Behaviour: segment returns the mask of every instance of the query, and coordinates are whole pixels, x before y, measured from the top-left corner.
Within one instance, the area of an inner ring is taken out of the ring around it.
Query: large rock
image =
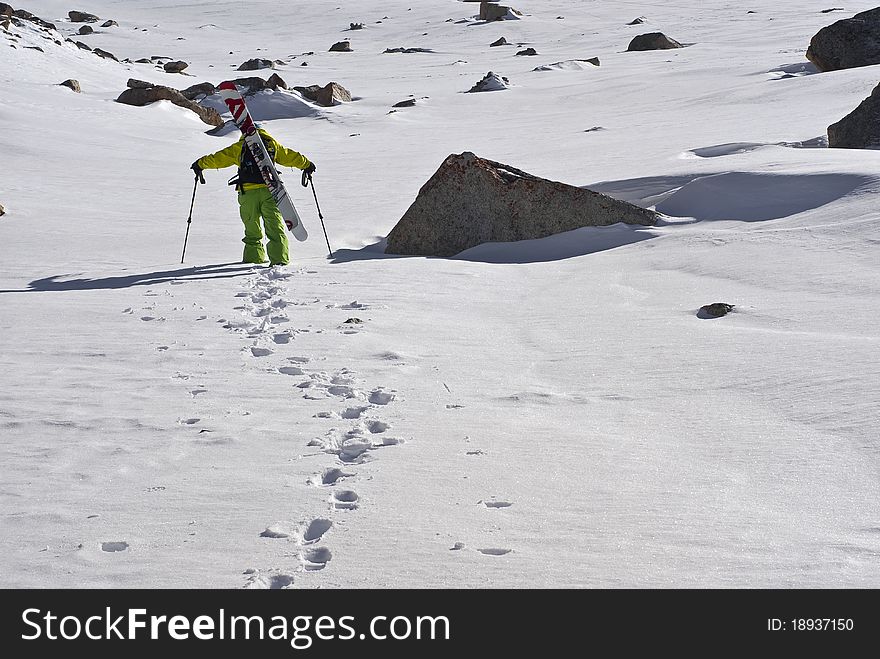
[[[81,35],[88,35],[93,33],[94,32],[93,28],[88,25],[84,25],[79,28],[78,33]]]
[[[349,41],[345,40],[333,44],[329,49],[330,52],[352,52],[351,45]]]
[[[97,16],[89,13],[77,11],[69,11],[68,14],[71,22],[85,22],[87,23],[96,22],[101,19]]]
[[[509,166],[481,158],[469,152],[450,155],[420,191],[416,199],[388,236],[385,253],[432,256],[451,256],[484,242],[504,242],[540,238],[586,226],[603,226],[621,222],[650,226],[658,220],[656,213],[589,190],[539,178]]]
[[[859,106],[844,118],[828,127],[828,146],[832,148],[880,148],[880,84],[874,88],[869,97],[862,102]]]
[[[167,100],[178,106],[191,110],[197,114],[204,123],[214,126],[220,126],[224,124],[223,120],[215,110],[203,107],[186,98],[180,91],[164,86],[158,85],[144,88],[140,86],[127,88],[115,101],[135,106],[144,106],[160,100]],[[129,80],[129,85],[142,82]]]
[[[12,17],[14,9],[9,5],[5,3],[0,3],[0,17]]]
[[[838,21],[831,25],[821,29],[811,40],[806,56],[820,71],[829,71],[866,66],[880,63],[880,7],[856,15],[851,18]]]
[[[681,48],[684,46],[677,41],[668,37],[665,34],[658,32],[639,35],[633,38],[626,51],[643,51]]]

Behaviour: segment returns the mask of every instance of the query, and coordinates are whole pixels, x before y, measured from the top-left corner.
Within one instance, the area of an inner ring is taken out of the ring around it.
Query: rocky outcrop
[[[504,90],[509,88],[509,82],[508,78],[490,71],[478,82],[470,89],[465,93],[472,93],[494,91]]]
[[[684,46],[677,41],[668,37],[665,34],[658,32],[637,35],[629,44],[627,51],[639,51],[658,50],[682,48]]]
[[[77,11],[69,11],[68,15],[71,22],[81,22],[90,23],[100,21],[99,17],[89,13]]]
[[[386,253],[431,256],[451,256],[484,242],[505,242],[540,238],[586,226],[605,226],[620,222],[642,225],[653,225],[657,219],[656,213],[589,190],[540,178],[506,165],[481,158],[469,152],[449,156],[419,192],[417,198],[388,235]]]
[[[838,21],[831,25],[821,29],[811,40],[805,56],[822,72],[880,64],[880,7],[854,15],[856,16]]]
[[[877,85],[869,97],[862,102],[858,107],[845,117],[836,123],[829,126],[827,130],[828,136],[828,146],[832,148],[854,148],[858,149],[875,148],[880,148],[880,85]]]
[[[331,82],[323,87],[316,85],[305,87],[296,86],[293,89],[298,92],[304,97],[322,106],[329,107],[344,102],[350,102],[352,99],[350,92],[336,82]]]
[[[69,88],[77,93],[81,93],[81,89],[80,85],[78,81],[74,79],[69,79],[59,83],[60,86],[64,86]]]
[[[196,113],[204,123],[214,126],[220,126],[224,124],[223,120],[215,110],[203,107],[188,99],[179,91],[169,87],[158,85],[151,85],[142,81],[129,80],[127,89],[116,99],[117,102],[135,106],[144,106],[160,100],[167,100],[180,107],[188,109]]]
[[[274,64],[271,60],[259,58],[254,58],[243,63],[236,69],[242,71],[259,70],[270,68],[274,68]]]
[[[23,9],[17,9],[12,12],[12,16],[32,22],[48,30],[55,30],[56,26],[52,23],[45,20]]]
[[[183,61],[169,61],[164,64],[163,67],[166,72],[173,73],[180,73],[188,67],[188,63]]]
[[[329,48],[329,52],[352,52],[352,50],[350,42],[346,40],[335,43]]]

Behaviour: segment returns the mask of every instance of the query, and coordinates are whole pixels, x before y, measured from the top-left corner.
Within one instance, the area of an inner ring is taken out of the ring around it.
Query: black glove
[[[314,163],[310,163],[307,168],[302,171],[301,183],[303,187],[308,187],[309,182],[311,179],[311,174],[315,172],[316,168]]]
[[[198,160],[192,163],[191,168],[194,172],[196,177],[201,183],[205,182],[202,172],[204,170],[198,165]]]

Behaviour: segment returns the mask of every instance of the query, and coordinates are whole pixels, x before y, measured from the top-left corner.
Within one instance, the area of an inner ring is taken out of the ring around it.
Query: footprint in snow
[[[331,520],[323,518],[316,518],[309,523],[302,534],[302,544],[313,544],[319,542],[323,537],[331,528],[334,524]]]
[[[126,551],[129,547],[129,543],[122,541],[110,541],[108,542],[102,542],[101,547],[102,551],[112,553]]]
[[[324,469],[322,473],[316,475],[310,478],[309,483],[315,486],[332,486],[341,480],[355,476],[353,473],[343,471],[342,469],[334,467],[329,467]]]
[[[358,419],[370,408],[366,406],[356,406],[354,407],[350,407],[344,410],[340,413],[340,417],[344,419]]]
[[[511,502],[503,501],[494,501],[482,501],[483,505],[488,508],[498,509],[503,508],[511,507],[513,505]]]
[[[380,405],[387,405],[395,399],[395,393],[387,392],[382,389],[382,387],[370,392],[368,399],[371,404]]]
[[[376,420],[368,421],[366,426],[368,431],[373,434],[378,434],[382,433],[386,431],[390,428],[390,425],[384,422]]]
[[[275,334],[273,337],[273,341],[277,344],[281,345],[288,344],[294,337],[292,330],[288,330],[283,332]]]
[[[306,571],[317,571],[325,568],[327,563],[332,559],[332,552],[325,547],[316,547],[305,550],[301,555],[301,560]]]
[[[277,539],[284,539],[289,537],[289,534],[282,529],[280,525],[276,524],[269,527],[260,533],[260,537],[270,538]]]
[[[511,553],[512,549],[502,548],[484,548],[476,550],[483,554],[493,556],[502,556]]]
[[[256,570],[252,569],[248,569],[243,573],[249,576],[248,580],[243,589],[285,589],[294,584],[294,577],[290,575],[278,573],[271,574],[263,574]]]
[[[182,425],[193,425],[197,423],[202,419],[198,418],[188,418],[186,419],[180,419],[179,418],[178,423]]]
[[[254,357],[264,357],[273,354],[274,351],[268,348],[253,346],[249,349]]]
[[[353,490],[342,490],[333,492],[330,500],[333,508],[339,510],[343,509],[348,510],[352,510],[358,508],[359,497]]]
[[[284,366],[279,368],[278,367],[278,372],[285,375],[296,376],[301,376],[306,374],[300,367],[292,366]]]

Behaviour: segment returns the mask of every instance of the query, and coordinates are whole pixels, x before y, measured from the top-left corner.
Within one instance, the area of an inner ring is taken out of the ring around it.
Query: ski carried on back
[[[245,147],[249,149],[274,200],[288,228],[297,240],[304,241],[309,236],[281,180],[263,141],[256,128],[241,94],[234,83],[227,81],[220,84],[218,88],[219,94],[230,111],[234,122],[244,135]]]

